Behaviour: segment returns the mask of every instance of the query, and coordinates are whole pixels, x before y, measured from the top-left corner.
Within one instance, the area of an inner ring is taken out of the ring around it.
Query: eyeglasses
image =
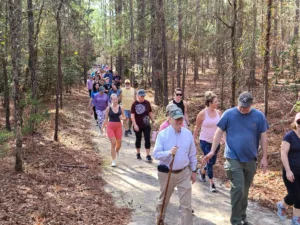
[[[297,120],[296,122],[299,126],[300,124],[300,120]]]
[[[124,84],[129,85],[131,83],[126,83]]]
[[[180,93],[176,93],[176,96],[182,96],[182,94]]]

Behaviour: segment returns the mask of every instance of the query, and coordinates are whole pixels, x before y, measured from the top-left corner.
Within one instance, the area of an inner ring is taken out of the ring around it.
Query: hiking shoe
[[[179,211],[181,214],[181,206],[179,206]],[[192,208],[192,214],[194,214],[194,210]]]
[[[147,157],[146,155],[146,161],[148,162],[152,162],[153,160],[149,154]]]
[[[250,225],[250,223],[246,220],[242,220],[242,225]]]
[[[138,160],[142,160],[140,153],[137,153],[136,155]]]
[[[128,137],[128,131],[125,131],[124,135],[125,133],[125,137]]]
[[[210,186],[210,192],[217,192],[216,188],[214,183],[213,182]]]
[[[199,178],[202,182],[206,182],[205,173],[203,175],[200,169],[199,171]]]
[[[281,207],[281,202],[277,202],[276,206],[277,204],[277,215],[280,219],[281,220],[283,221],[284,220],[287,218],[286,213],[286,209]]]
[[[291,224],[292,225],[300,225],[300,217],[293,217]]]
[[[112,164],[111,165],[112,167],[116,167],[117,163],[116,165],[116,160],[112,160]]]

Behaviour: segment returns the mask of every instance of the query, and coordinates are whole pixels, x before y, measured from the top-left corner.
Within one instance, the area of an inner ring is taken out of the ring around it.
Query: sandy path
[[[134,134],[129,137],[123,137],[123,141],[119,160],[116,168],[111,168],[110,146],[109,139],[98,137],[98,130],[93,120],[92,131],[94,136],[95,148],[102,157],[104,161],[103,166],[103,177],[108,184],[105,189],[114,196],[117,206],[126,206],[133,209],[132,216],[132,221],[129,225],[155,225],[155,207],[159,192],[159,187],[157,177],[157,160],[150,164],[145,161],[145,151],[142,151],[142,161],[136,160],[134,144],[135,139]],[[216,186],[219,192],[215,193],[209,192],[209,186],[207,182],[202,184],[198,177],[196,182],[193,186],[193,200],[192,204],[194,211],[194,225],[211,225],[215,224],[220,225],[225,225],[229,224],[230,207],[229,190],[222,186],[216,181]],[[290,220],[282,222],[278,219],[275,213],[267,209],[261,207],[254,203],[250,202],[248,209],[248,220],[254,225],[265,225],[290,224]],[[179,204],[177,191],[175,191],[171,199],[167,210],[165,223],[166,222],[170,225],[180,225],[180,214],[178,211]]]

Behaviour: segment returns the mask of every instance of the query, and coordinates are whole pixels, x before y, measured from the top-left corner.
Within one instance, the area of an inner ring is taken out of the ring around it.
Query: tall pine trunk
[[[177,64],[177,87],[181,87],[181,82],[180,78],[181,72],[181,62],[182,44],[182,7],[181,0],[176,1],[178,2],[178,47]]]

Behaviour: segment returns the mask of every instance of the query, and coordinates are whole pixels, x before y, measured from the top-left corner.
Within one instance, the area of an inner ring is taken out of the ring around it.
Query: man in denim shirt
[[[224,166],[227,176],[231,184],[230,196],[231,194],[231,214],[230,221],[232,225],[248,225],[246,211],[248,203],[248,192],[256,171],[256,164],[260,139],[263,152],[263,156],[260,164],[265,173],[268,164],[267,157],[268,140],[266,131],[267,131],[269,127],[266,119],[263,113],[257,109],[251,108],[253,101],[253,96],[248,92],[243,92],[238,99],[238,106],[225,111],[217,126],[219,126],[214,136],[211,152],[203,158],[203,163],[207,162],[214,154],[219,144],[224,132],[226,132],[226,142],[224,155],[226,159]]]

